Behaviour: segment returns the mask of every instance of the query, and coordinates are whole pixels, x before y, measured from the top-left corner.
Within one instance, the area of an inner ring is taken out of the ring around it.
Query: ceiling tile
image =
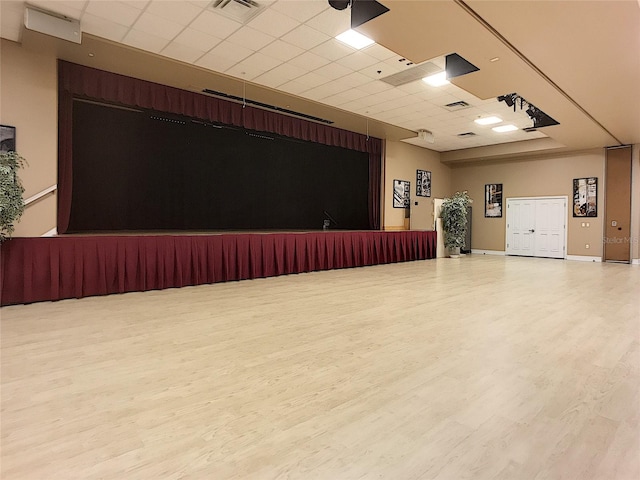
[[[173,41],[188,47],[206,52],[220,43],[223,40],[215,37],[203,32],[189,28],[185,28]]]
[[[199,7],[203,9],[208,7],[212,4],[212,0],[191,0],[188,2]]]
[[[184,1],[154,1],[150,3],[145,12],[147,12],[168,20],[175,22],[184,26],[188,25],[192,21],[202,12],[202,8]]]
[[[189,26],[192,28],[220,38],[226,38],[242,26],[241,24],[216,13],[204,10]]]
[[[214,71],[219,72],[223,72],[233,66],[237,61],[228,57],[220,55],[218,52],[213,51],[208,53],[196,61],[195,64]]]
[[[244,60],[243,59],[243,64],[251,65],[259,70],[263,73],[276,67],[282,64],[282,61],[279,60],[264,54],[260,52],[256,52]]]
[[[110,40],[120,42],[129,31],[129,27],[124,26],[109,20],[103,19],[90,14],[85,13],[82,18],[81,26],[83,31],[90,34]]]
[[[340,93],[333,95],[331,95],[322,99],[323,103],[334,106],[341,106],[341,105],[349,102],[349,99],[344,96]]]
[[[341,78],[344,83],[350,87],[358,87],[366,84],[370,82],[370,78],[363,74],[359,72],[353,72]]]
[[[381,61],[387,60],[393,58],[400,58],[397,54],[381,45],[376,43],[364,48],[362,51],[375,58]]]
[[[348,10],[339,11],[332,8],[329,8],[306,22],[307,25],[331,37],[334,37],[350,29],[350,11]]]
[[[328,3],[324,0],[280,0],[272,5],[270,8],[296,20],[301,23],[303,23],[312,17],[329,8]]]
[[[365,75],[370,79],[381,79],[389,76],[399,72],[401,68],[393,67],[385,63],[378,62],[359,70],[361,73]]]
[[[258,84],[274,88],[276,88],[288,81],[287,77],[282,75],[279,73],[272,70],[255,78],[253,81]]]
[[[343,57],[335,62],[353,70],[361,70],[374,64],[378,63],[378,60],[362,52],[358,51],[346,57]]]
[[[303,96],[314,99],[315,100],[319,100],[324,98],[341,92],[342,88],[338,85],[332,82],[330,82],[311,89],[303,93]]]
[[[284,62],[289,60],[303,53],[304,51],[303,49],[281,40],[277,40],[272,43],[263,48],[262,48],[260,52],[271,57],[276,58]]]
[[[397,87],[398,89],[410,94],[414,94],[423,92],[426,88],[426,84],[420,80],[412,82]]]
[[[325,58],[329,60],[334,61],[347,56],[355,52],[356,50],[334,39],[329,39],[329,40],[311,49],[312,52]]]
[[[341,77],[351,74],[353,71],[343,66],[336,63],[331,63],[316,70],[314,72],[330,80],[334,80]]]
[[[272,69],[270,72],[282,76],[284,79],[283,83],[293,80],[307,73],[306,69],[293,65],[289,63],[284,63]]]
[[[365,97],[369,97],[367,93],[355,88],[352,88],[341,93],[351,101],[359,99],[365,99]]]
[[[38,7],[46,11],[60,14],[75,19],[80,19],[87,1],[75,2],[53,2],[49,0],[41,0],[39,1],[30,1],[29,5]],[[5,4],[4,8],[8,5],[14,5],[16,9],[18,9],[23,16],[24,12],[22,2],[6,2],[3,0],[2,3]],[[3,14],[6,12],[3,8]]]
[[[374,94],[378,93],[383,92],[392,88],[389,84],[379,81],[372,81],[359,87],[359,89],[366,92],[370,94]]]
[[[330,37],[312,28],[305,25],[301,25],[282,37],[282,40],[308,50],[330,39]]]
[[[139,10],[143,10],[148,5],[150,0],[124,0],[120,3],[123,3],[133,7]],[[96,0],[91,0],[94,1]]]
[[[215,47],[209,52],[215,56],[226,58],[233,61],[234,64],[240,62],[249,56],[254,53],[249,49],[231,43],[227,41],[223,41]]]
[[[155,53],[159,53],[167,44],[169,42],[165,39],[143,32],[136,30],[132,30],[123,38],[123,43],[141,49]]]
[[[260,69],[253,63],[249,61],[251,57],[248,57],[248,59],[233,66],[225,71],[226,74],[231,75],[240,79],[249,81],[263,74],[267,70]]]
[[[286,92],[294,95],[298,95],[310,88],[308,86],[295,80],[294,81],[290,81],[286,83],[279,86],[279,89]]]
[[[298,26],[298,22],[290,17],[271,9],[267,9],[249,22],[248,26],[256,29],[275,37],[280,37]]]
[[[183,30],[184,26],[157,16],[147,12],[144,12],[133,25],[133,29],[159,37],[167,40],[171,40]]]
[[[341,108],[349,111],[360,113],[366,113],[368,108],[368,103],[363,99],[357,99],[359,100],[354,100],[347,103],[341,105]]]
[[[165,56],[184,62],[188,63],[192,63],[199,58],[204,54],[204,52],[175,42],[171,42],[161,51],[161,55]]]
[[[328,82],[328,79],[317,74],[318,73],[310,72],[296,79],[297,82],[307,86],[308,88],[312,88]]]
[[[241,28],[227,38],[228,41],[252,50],[257,51],[274,41],[276,38],[269,35],[249,27],[246,26]]]
[[[308,51],[294,58],[287,63],[305,69],[305,72],[314,70],[323,66],[330,62],[329,60]]]
[[[139,9],[120,2],[113,2],[91,1],[86,8],[85,12],[93,15],[97,17],[103,18],[128,27],[132,25],[141,13]]]

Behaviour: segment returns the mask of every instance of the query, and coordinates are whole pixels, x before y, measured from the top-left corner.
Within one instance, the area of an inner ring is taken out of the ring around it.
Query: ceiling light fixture
[[[501,133],[509,132],[518,130],[517,126],[510,124],[506,124],[508,125],[503,125],[495,127],[491,129],[496,132]]]
[[[442,70],[442,72],[428,76],[422,79],[426,83],[434,87],[438,87],[450,84],[446,77],[446,72]]]
[[[502,122],[502,119],[496,116],[488,116],[490,117],[479,118],[474,120],[474,122],[480,125],[491,125],[493,124]]]
[[[375,42],[369,38],[359,33],[354,30],[350,29],[335,37],[338,40],[358,50],[373,44]]]

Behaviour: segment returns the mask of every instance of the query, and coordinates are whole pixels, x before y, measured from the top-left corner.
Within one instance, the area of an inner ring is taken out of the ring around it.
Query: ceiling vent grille
[[[459,137],[464,138],[476,136],[477,135],[473,132],[466,132],[456,135]]]
[[[427,62],[420,65],[410,68],[404,70],[395,74],[379,79],[382,81],[395,87],[407,84],[416,81],[433,74],[441,72],[442,68],[431,62]]]
[[[471,105],[464,101],[459,101],[451,103],[449,103],[443,107],[450,111],[455,111],[465,109],[471,107],[469,106]]]
[[[244,24],[246,23],[264,10],[264,6],[253,0],[214,0],[210,7],[215,12],[219,13],[229,18]]]

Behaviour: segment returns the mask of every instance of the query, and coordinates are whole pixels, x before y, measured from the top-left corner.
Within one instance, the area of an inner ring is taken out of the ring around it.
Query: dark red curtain
[[[382,140],[353,132],[248,106],[244,107],[237,103],[92,68],[59,60],[59,107],[58,232],[67,233],[71,208],[72,182],[72,116],[74,96],[171,113],[290,137],[369,153],[369,218],[370,228],[376,230],[380,229],[380,192]]]
[[[65,236],[49,238],[16,238],[4,243],[0,249],[0,305],[6,305],[138,291],[143,291],[341,268],[347,268],[436,258],[437,232],[421,231],[387,232],[342,232],[332,231],[303,233],[158,236]]]

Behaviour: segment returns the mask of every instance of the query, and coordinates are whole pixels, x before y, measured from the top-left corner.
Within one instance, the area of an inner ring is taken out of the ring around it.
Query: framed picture
[[[573,180],[573,217],[597,217],[597,177],[588,177],[584,178],[578,178]]]
[[[410,204],[410,182],[405,180],[400,180],[394,179],[393,198],[393,208],[409,208]]]
[[[12,151],[16,151],[16,128],[12,126],[0,125],[0,151],[5,152]]]
[[[503,184],[485,184],[485,217],[492,218],[497,218],[502,217],[503,197]]]
[[[417,170],[416,181],[416,196],[431,197],[431,171]]]

